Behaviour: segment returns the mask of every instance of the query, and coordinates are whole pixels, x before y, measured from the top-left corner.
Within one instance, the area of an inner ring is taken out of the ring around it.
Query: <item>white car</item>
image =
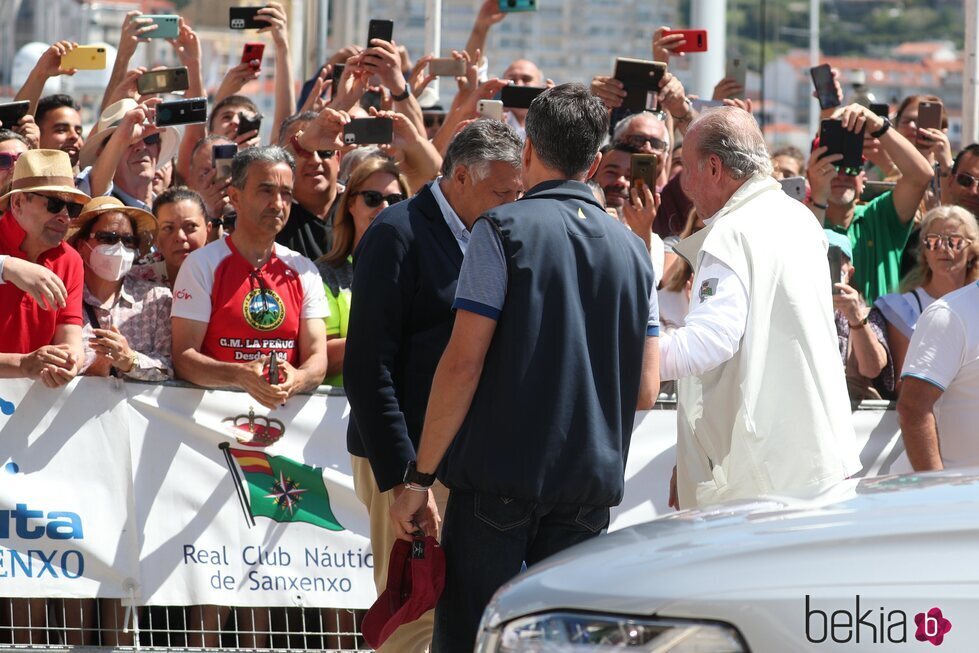
[[[523,653],[631,651],[685,653],[899,650],[979,651],[979,471],[950,472],[880,477],[847,481],[817,502],[774,500],[730,504],[704,511],[685,511],[600,537],[550,558],[499,589],[484,613],[476,649],[480,653]]]

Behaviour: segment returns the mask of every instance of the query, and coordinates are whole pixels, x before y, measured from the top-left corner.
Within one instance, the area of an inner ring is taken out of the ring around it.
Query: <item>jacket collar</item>
[[[547,198],[577,199],[594,205],[603,211],[605,210],[597,200],[589,187],[584,182],[564,179],[566,180],[551,180],[539,183],[524,194],[519,200],[549,197]]]
[[[463,254],[456,239],[443,216],[431,188],[431,184],[439,182],[433,181],[422,188],[411,201],[411,207],[418,211],[425,217],[434,238],[448,258],[457,269],[461,269]]]

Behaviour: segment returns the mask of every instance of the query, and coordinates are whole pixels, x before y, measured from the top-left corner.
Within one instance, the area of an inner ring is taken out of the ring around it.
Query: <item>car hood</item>
[[[865,587],[883,583],[881,569],[900,569],[901,581],[936,581],[942,575],[942,556],[928,565],[907,564],[937,543],[958,541],[974,549],[979,527],[974,515],[979,497],[979,469],[964,473],[915,474],[846,481],[812,502],[774,498],[720,505],[709,510],[684,511],[591,540],[545,560],[498,590],[483,617],[488,628],[524,615],[556,609],[570,609],[638,615],[662,614],[671,603],[705,597],[736,596],[776,592],[787,589],[828,587],[842,581]],[[962,580],[963,574],[979,575],[946,555],[951,576]]]

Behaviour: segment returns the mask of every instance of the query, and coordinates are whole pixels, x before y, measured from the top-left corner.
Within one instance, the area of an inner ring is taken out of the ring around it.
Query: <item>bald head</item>
[[[736,107],[725,106],[707,110],[691,123],[686,136],[688,148],[692,144],[696,149],[697,160],[704,161],[713,155],[717,157],[730,176],[737,181],[758,174],[771,175],[773,170],[769,153],[759,126],[750,113]]]
[[[532,61],[520,59],[511,63],[504,73],[502,78],[512,81],[515,85],[532,86],[543,86],[543,76],[539,68]]]

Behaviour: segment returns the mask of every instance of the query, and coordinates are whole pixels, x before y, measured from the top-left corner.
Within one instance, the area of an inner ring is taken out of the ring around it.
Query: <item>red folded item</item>
[[[373,648],[378,648],[403,624],[416,620],[429,610],[434,608],[443,590],[445,582],[445,555],[437,540],[430,536],[417,537],[411,542],[397,539],[391,552],[386,588],[368,611],[362,623],[362,633],[367,643]]]

